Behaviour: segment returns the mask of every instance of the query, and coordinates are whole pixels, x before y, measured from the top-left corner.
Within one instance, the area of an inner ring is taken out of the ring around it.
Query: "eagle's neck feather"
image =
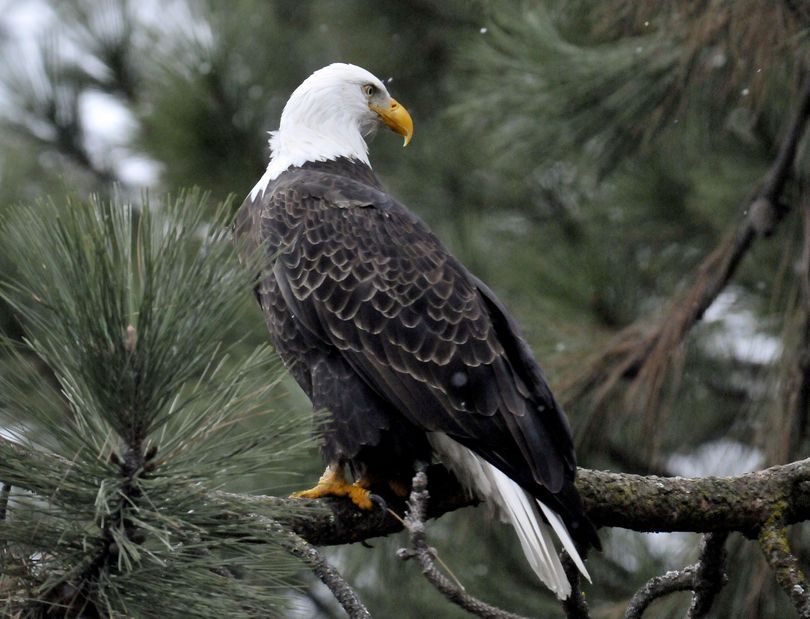
[[[249,194],[253,201],[267,189],[268,185],[287,169],[302,166],[308,162],[329,161],[343,158],[360,162],[370,167],[368,148],[361,129],[351,122],[331,122],[322,124],[316,130],[301,123],[286,123],[283,115],[280,130],[271,133],[270,143],[271,157],[267,170]]]

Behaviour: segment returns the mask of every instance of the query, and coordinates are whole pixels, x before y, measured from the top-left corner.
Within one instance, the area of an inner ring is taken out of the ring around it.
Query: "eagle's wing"
[[[575,465],[570,429],[518,328],[492,292],[457,262],[419,219],[383,192],[363,184],[342,180],[338,186],[328,183],[279,185],[267,199],[278,202],[272,211],[283,215],[260,222],[263,234],[275,234],[289,225],[286,245],[280,247],[272,268],[284,301],[311,336],[333,347],[371,388],[419,428],[446,433],[528,487],[538,482],[554,494],[574,477]],[[283,221],[285,208],[297,203],[296,220]]]

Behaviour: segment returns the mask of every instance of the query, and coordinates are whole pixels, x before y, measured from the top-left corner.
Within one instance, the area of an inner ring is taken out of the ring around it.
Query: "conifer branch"
[[[786,542],[784,526],[810,519],[810,458],[735,477],[668,478],[579,469],[577,483],[586,513],[597,526],[614,526],[639,531],[686,531],[715,533],[704,538],[698,563],[651,580],[636,594],[627,610],[627,617],[640,617],[651,601],[673,591],[693,590],[689,619],[705,617],[718,590],[725,583],[723,546],[728,532],[737,530],[749,536],[758,534],[760,545],[777,579],[803,617],[810,615],[810,588]],[[201,488],[204,500],[221,504],[223,516],[245,518],[266,527],[267,521],[310,544],[321,545],[347,544],[399,531],[404,527],[400,518],[357,510],[348,500],[324,499],[305,502],[298,499],[207,491]],[[415,479],[409,524],[413,545],[404,555],[417,557],[423,570],[450,599],[482,609],[436,569],[424,536],[424,520],[476,503],[462,491],[455,479],[438,464],[427,468],[427,474],[436,478],[429,485],[425,473]],[[25,448],[0,436],[0,457],[22,459],[35,467],[49,466],[69,480],[71,463],[59,456]],[[287,550],[303,558],[353,612],[362,613],[362,605],[352,597],[351,589],[332,579],[332,570],[304,546],[291,546]],[[586,617],[587,608],[574,598],[565,609],[569,617]],[[38,492],[23,476],[5,481],[25,490]],[[391,507],[402,514],[406,507],[392,496]],[[510,615],[484,614],[493,617]]]
[[[789,209],[781,200],[794,166],[799,142],[805,131],[810,115],[810,74],[807,74],[793,115],[771,166],[744,210],[745,216],[732,235],[724,239],[703,261],[695,271],[697,276],[685,292],[674,297],[662,317],[651,326],[638,322],[624,329],[615,336],[612,341],[592,362],[584,375],[576,378],[571,397],[577,398],[589,392],[594,394],[594,411],[621,379],[633,379],[634,383],[629,393],[638,395],[641,385],[647,386],[647,410],[656,410],[656,406],[650,406],[662,387],[664,375],[673,358],[672,352],[681,344],[694,325],[700,321],[708,309],[734,276],[739,266],[757,238],[770,236]],[[598,423],[595,417],[591,423]]]

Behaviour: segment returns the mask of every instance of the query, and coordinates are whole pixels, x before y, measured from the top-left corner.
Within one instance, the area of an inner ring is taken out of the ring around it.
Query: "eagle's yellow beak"
[[[403,146],[407,146],[411,139],[413,134],[413,122],[411,117],[407,110],[394,99],[392,97],[387,106],[381,106],[374,104],[370,104],[370,108],[379,115],[385,124],[395,132],[404,137],[404,142]]]

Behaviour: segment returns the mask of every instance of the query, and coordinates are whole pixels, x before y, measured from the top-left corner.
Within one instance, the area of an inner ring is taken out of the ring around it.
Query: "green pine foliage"
[[[14,444],[0,443],[0,478],[12,488],[0,530],[5,613],[29,616],[280,616],[297,566],[268,532],[216,492],[261,471],[265,477],[303,446],[302,426],[269,407],[282,373],[266,346],[245,355],[232,325],[251,281],[235,257],[222,214],[204,225],[207,198],[195,191],[155,204],[146,199],[140,209],[123,200],[47,201],[14,210],[2,227],[3,242],[18,258],[18,277],[4,292],[27,333],[23,344],[8,344],[12,360],[2,378],[2,421]]]

